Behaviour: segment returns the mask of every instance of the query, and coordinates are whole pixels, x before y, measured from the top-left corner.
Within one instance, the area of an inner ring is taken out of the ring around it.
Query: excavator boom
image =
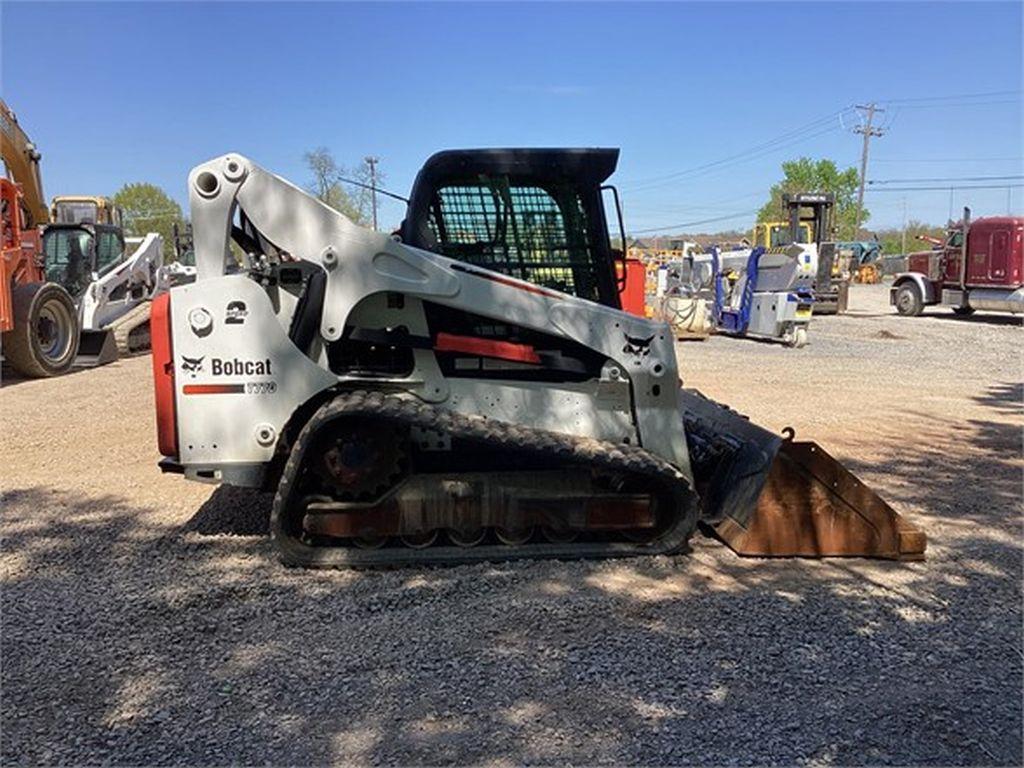
[[[44,225],[48,222],[48,209],[43,192],[40,168],[41,155],[19,124],[14,113],[0,99],[0,137],[2,137],[2,159],[7,168],[8,173],[21,188],[23,208],[27,215],[27,229]]]

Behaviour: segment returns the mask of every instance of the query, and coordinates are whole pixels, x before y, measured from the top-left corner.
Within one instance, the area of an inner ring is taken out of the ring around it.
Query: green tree
[[[364,162],[350,170],[338,164],[329,150],[323,146],[303,154],[303,158],[313,176],[306,189],[320,200],[361,226],[370,226],[372,219],[372,193],[370,189],[345,183],[344,179],[349,179],[370,186],[369,168]],[[379,189],[384,179],[383,175],[378,171],[376,182]]]
[[[880,230],[875,235],[883,243],[883,253],[891,255],[930,250],[932,246],[931,242],[919,238],[923,236],[944,239],[946,232],[945,227],[927,224],[916,220],[911,220],[906,223],[905,234],[905,252],[903,247],[904,241],[904,230],[900,228],[891,228]]]
[[[851,167],[841,172],[832,160],[827,159],[813,160],[807,156],[781,164],[784,178],[771,187],[769,200],[758,212],[758,221],[787,221],[787,214],[781,197],[786,193],[811,192],[832,192],[836,199],[833,221],[840,238],[856,239],[856,195],[859,182],[859,175],[856,169]],[[861,218],[862,224],[868,220],[869,214],[865,208]]]
[[[157,232],[162,236],[166,253],[172,252],[173,236],[173,226],[177,223],[180,227],[184,227],[184,220],[180,206],[158,186],[147,183],[133,183],[124,185],[113,197],[114,203],[123,210],[125,234],[129,236],[143,236],[150,232]]]

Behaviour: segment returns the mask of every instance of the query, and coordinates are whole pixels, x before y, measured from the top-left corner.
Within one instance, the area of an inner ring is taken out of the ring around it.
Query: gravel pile
[[[6,764],[114,764],[121,765],[519,763],[1016,765],[1022,762],[1021,328],[1013,324],[882,317],[884,293],[874,288],[856,294],[881,306],[858,317],[816,319],[805,351],[724,339],[679,346],[685,379],[775,428],[792,423],[842,457],[930,535],[929,560],[919,564],[740,560],[711,540],[697,539],[691,555],[597,563],[537,562],[371,573],[291,571],[276,564],[265,536],[270,499],[265,495],[193,484],[156,472],[147,359],[137,359],[51,381],[11,382],[0,395],[3,479],[0,758]]]

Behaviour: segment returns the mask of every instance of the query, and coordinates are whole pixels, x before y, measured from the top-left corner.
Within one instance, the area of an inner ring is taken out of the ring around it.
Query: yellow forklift
[[[787,214],[788,222],[765,222],[755,225],[753,247],[775,248],[794,243],[814,243],[817,247],[818,264],[813,288],[814,294],[814,314],[846,313],[850,278],[850,259],[839,252],[832,220],[835,198],[833,193],[817,192],[813,193],[783,193],[783,205]]]
[[[755,224],[751,241],[752,247],[772,248],[787,245],[794,242],[801,243],[811,243],[812,232],[810,224],[801,221],[797,234],[797,239],[792,238],[790,223],[786,222],[762,222]]]

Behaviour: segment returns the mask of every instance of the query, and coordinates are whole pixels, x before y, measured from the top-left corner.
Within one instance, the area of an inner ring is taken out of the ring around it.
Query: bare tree
[[[321,201],[329,204],[333,190],[336,186],[339,170],[335,161],[329,150],[324,147],[319,147],[304,154],[304,160],[313,175],[313,180],[309,186],[309,191],[316,195]]]
[[[312,175],[312,179],[307,186],[308,191],[323,202],[346,216],[356,223],[364,226],[369,225],[372,207],[372,193],[370,189],[370,170],[364,161],[350,171],[337,163],[329,149],[323,146],[305,153],[303,157]],[[378,170],[377,183],[379,187],[383,177]],[[367,186],[362,187],[350,184],[351,180]]]

